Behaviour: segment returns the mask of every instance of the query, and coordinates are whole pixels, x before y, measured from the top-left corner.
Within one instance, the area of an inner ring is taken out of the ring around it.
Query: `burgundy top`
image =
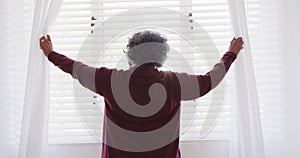
[[[103,128],[102,158],[180,158],[179,141],[180,100],[192,100],[202,96],[218,85],[236,58],[235,54],[231,52],[225,53],[221,59],[209,72],[204,75],[197,75],[158,70],[154,67],[149,65],[145,65],[125,70],[108,69],[104,67],[98,68],[88,66],[80,62],[75,61],[65,56],[55,52],[51,52],[48,57],[49,60],[65,72],[71,74],[73,78],[78,79],[83,86],[91,90],[104,97],[105,101],[105,112]]]

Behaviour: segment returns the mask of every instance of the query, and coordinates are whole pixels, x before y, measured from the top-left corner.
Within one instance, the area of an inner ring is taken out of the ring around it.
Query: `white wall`
[[[283,157],[296,158],[300,158],[300,123],[298,122],[300,119],[300,101],[299,103],[300,95],[300,38],[300,0],[292,0],[288,1],[282,0],[282,8],[283,12],[282,17],[283,23],[282,21],[283,36],[282,43],[283,45],[282,52],[284,55],[282,60],[284,67],[284,83],[286,86],[283,93],[284,99],[283,107],[284,125],[284,131],[283,140],[282,144],[278,144],[279,148],[283,149],[281,153]]]
[[[281,42],[283,58],[281,59],[283,64],[283,81],[284,89],[282,93],[284,100],[282,104],[283,127],[282,132],[282,140],[272,140],[274,141],[267,140],[265,141],[266,151],[267,158],[300,158],[300,122],[299,124],[300,116],[300,101],[299,103],[300,95],[300,32],[300,0],[280,0],[282,4],[281,7],[281,21],[282,19],[281,25],[282,33],[281,37],[283,37]]]
[[[49,145],[49,151],[48,149],[49,157],[47,158],[100,158],[101,154],[101,145],[97,144],[63,144],[59,145]]]
[[[208,140],[204,140],[202,141],[189,141],[181,142],[180,146],[182,155],[182,158],[200,158],[198,157],[205,158],[228,158],[229,156],[229,145],[228,141],[218,141]],[[100,158],[101,154],[101,145],[99,144],[65,144],[61,145],[50,145],[49,148],[49,158]]]

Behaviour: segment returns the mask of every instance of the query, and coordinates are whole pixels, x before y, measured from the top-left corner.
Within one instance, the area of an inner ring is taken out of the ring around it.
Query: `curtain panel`
[[[49,28],[54,23],[56,18],[58,14],[63,1],[61,0],[35,0],[35,8],[34,12],[32,29],[30,45],[28,63],[27,77],[24,102],[23,113],[22,125],[20,139],[19,153],[18,158],[46,158],[48,153],[47,154],[48,140],[48,116],[49,94],[49,64],[43,53],[41,53],[39,46],[39,39],[42,35],[46,35]]]

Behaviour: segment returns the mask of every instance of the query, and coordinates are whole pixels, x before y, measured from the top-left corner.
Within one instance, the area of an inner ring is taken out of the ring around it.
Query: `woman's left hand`
[[[53,50],[51,39],[49,35],[47,35],[47,37],[44,36],[40,38],[40,49],[42,49],[45,55],[45,56],[49,57],[48,56]]]

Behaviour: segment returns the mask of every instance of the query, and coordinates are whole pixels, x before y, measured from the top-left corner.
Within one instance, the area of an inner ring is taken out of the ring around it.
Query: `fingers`
[[[51,41],[50,42],[51,39],[49,35],[46,36],[48,37],[43,36],[39,39],[40,43],[40,49],[44,49],[44,48],[48,47]]]
[[[41,48],[44,53],[46,57],[47,56],[52,52],[50,51],[53,51],[51,40],[50,36],[49,35],[45,36],[47,37],[43,36],[39,39],[40,43],[40,50]]]
[[[234,41],[237,41],[235,42],[241,46],[243,46],[244,42],[242,38],[243,37],[239,37]]]
[[[239,37],[235,40],[242,40],[242,37]]]
[[[45,36],[43,36],[39,39],[40,41],[40,48],[43,49],[43,48],[49,46],[47,45],[51,45],[51,38],[48,34],[45,38]]]
[[[40,38],[40,43],[43,43],[46,39],[44,36]]]
[[[51,39],[50,35],[47,35],[47,41],[48,39],[51,43]]]
[[[235,38],[234,36],[230,43],[232,44],[236,39]]]
[[[244,43],[242,37],[234,38],[236,37],[234,37],[231,42],[232,43],[237,42],[242,44],[243,46]]]
[[[47,37],[43,36],[40,38],[40,42],[42,43],[46,41],[47,41],[51,42],[51,38],[50,35],[47,35]]]
[[[243,41],[242,37],[240,37],[236,39],[237,41],[243,43]]]
[[[44,36],[39,39],[40,43],[40,49],[42,49],[42,47],[46,39]]]

